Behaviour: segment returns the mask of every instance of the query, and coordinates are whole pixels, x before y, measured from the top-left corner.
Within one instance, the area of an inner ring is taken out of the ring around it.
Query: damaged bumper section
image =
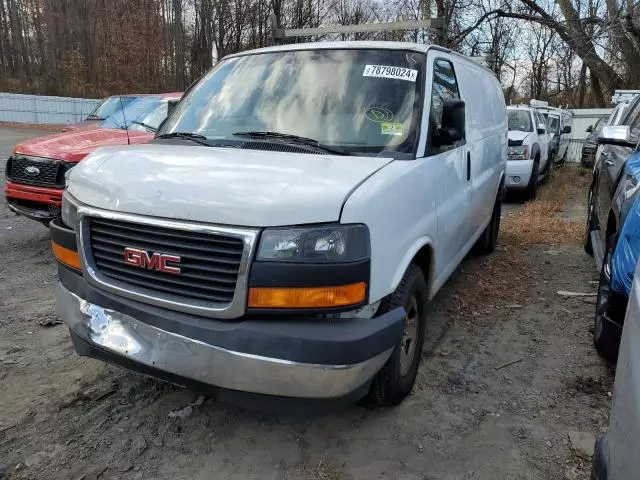
[[[80,274],[60,265],[59,272],[61,282],[57,292],[58,313],[69,328],[76,351],[81,355],[90,356],[178,384],[198,389],[200,385],[273,396],[321,399],[340,398],[366,388],[374,375],[385,363],[402,335],[404,310],[400,308],[373,319],[274,318],[239,319],[235,321],[221,321],[163,310],[156,307],[115,297],[95,289],[84,281]]]
[[[62,198],[64,189],[40,187],[20,184],[7,181],[4,187],[4,192],[9,209],[15,213],[39,221],[49,221],[59,216]]]
[[[528,186],[532,173],[534,162],[533,160],[508,160],[505,173],[505,187],[510,190],[524,189]]]

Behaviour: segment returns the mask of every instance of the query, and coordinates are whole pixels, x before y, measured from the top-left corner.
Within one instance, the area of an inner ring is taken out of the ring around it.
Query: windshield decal
[[[401,123],[393,122],[381,122],[381,134],[386,135],[396,135],[401,136],[403,133],[403,126]]]
[[[403,80],[416,83],[418,70],[400,67],[377,65],[366,65],[363,73],[363,77],[369,77],[393,79]]]
[[[387,108],[383,107],[374,106],[368,108],[365,112],[366,118],[373,122],[378,123],[386,122],[392,120],[395,116],[393,112]]]

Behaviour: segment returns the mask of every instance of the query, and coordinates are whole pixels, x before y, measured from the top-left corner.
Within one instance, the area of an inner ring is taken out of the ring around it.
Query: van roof
[[[507,109],[516,110],[532,110],[535,108],[528,105],[522,104],[520,105],[509,105],[508,104]]]
[[[480,63],[470,58],[441,46],[429,44],[421,44],[410,42],[382,41],[323,41],[321,42],[314,42],[280,45],[267,47],[245,51],[225,56],[223,59],[255,54],[277,52],[327,49],[375,49],[398,50],[409,50],[425,54],[430,50],[438,50],[453,55],[485,70],[495,76],[495,73]]]

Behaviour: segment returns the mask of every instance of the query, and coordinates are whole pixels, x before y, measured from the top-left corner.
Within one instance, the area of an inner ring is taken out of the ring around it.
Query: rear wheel
[[[599,354],[607,360],[611,362],[615,362],[617,358],[622,330],[621,326],[623,321],[626,308],[626,300],[623,295],[611,290],[611,265],[612,249],[608,248],[607,252],[604,259],[601,271],[597,294],[593,336],[594,345]]]
[[[497,244],[499,232],[501,216],[502,188],[500,189],[493,208],[491,219],[485,230],[476,243],[475,248],[476,251],[481,254],[489,254],[493,252]]]
[[[401,306],[405,308],[406,314],[403,337],[400,342],[394,349],[388,361],[373,379],[369,393],[369,399],[378,406],[389,406],[398,405],[411,391],[414,385],[422,353],[426,327],[426,320],[425,311],[428,300],[427,285],[421,270],[418,266],[412,264],[408,268],[396,291],[387,299],[387,303],[382,307],[383,312],[389,311]]]

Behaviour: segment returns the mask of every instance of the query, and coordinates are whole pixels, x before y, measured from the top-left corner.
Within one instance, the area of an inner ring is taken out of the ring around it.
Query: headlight
[[[61,218],[63,223],[67,226],[75,230],[78,220],[78,205],[73,202],[70,198],[69,194],[65,192],[65,194],[63,194],[61,210]]]
[[[64,176],[64,180],[65,188],[67,187],[70,175],[73,167],[69,167],[65,173]]]
[[[509,146],[508,156],[510,160],[524,160],[529,159],[529,146]]]
[[[330,262],[349,262],[369,258],[370,254],[369,232],[365,225],[330,225],[321,227],[303,228],[280,228],[266,229],[262,235],[257,260],[319,263]]]

